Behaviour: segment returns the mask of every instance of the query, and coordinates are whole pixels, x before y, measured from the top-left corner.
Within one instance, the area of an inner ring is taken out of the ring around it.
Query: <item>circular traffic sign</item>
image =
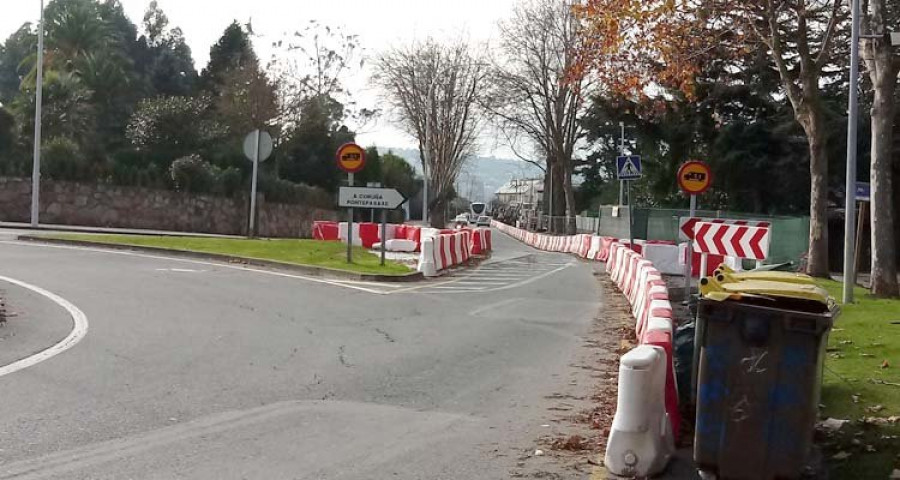
[[[268,132],[258,130],[254,130],[246,136],[243,145],[243,150],[247,158],[252,162],[258,154],[258,161],[265,161],[273,153],[273,142],[272,138]],[[258,151],[256,142],[257,134],[259,137]]]
[[[366,158],[364,149],[354,143],[348,143],[343,145],[337,150],[336,157],[337,163],[339,168],[348,173],[355,173],[360,171],[364,168]]]
[[[703,162],[697,161],[689,161],[681,166],[678,171],[678,183],[680,187],[686,194],[693,195],[702,194],[710,188],[712,181],[712,172],[709,166]]]

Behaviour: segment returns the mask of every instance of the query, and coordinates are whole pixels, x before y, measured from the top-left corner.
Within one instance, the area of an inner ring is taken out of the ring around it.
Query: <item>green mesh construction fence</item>
[[[710,210],[698,210],[696,216],[707,218],[719,218],[766,221],[771,223],[772,233],[769,256],[765,263],[798,262],[808,249],[809,217],[801,216],[774,216]],[[633,233],[635,239],[678,241],[679,218],[689,216],[688,209],[657,209],[635,208]],[[620,238],[627,238],[629,234],[629,217],[631,213],[627,207],[604,206],[600,208],[599,222],[594,218],[579,220],[579,227],[588,226],[585,231],[598,232],[602,235]]]

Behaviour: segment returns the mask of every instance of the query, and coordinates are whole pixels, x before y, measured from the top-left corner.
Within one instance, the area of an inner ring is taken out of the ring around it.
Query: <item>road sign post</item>
[[[348,188],[354,188],[354,173],[361,171],[365,166],[366,158],[364,149],[353,143],[348,143],[340,146],[336,153],[336,160],[339,168],[348,173]],[[347,263],[352,263],[352,252],[354,213],[353,205],[339,205],[348,207],[347,252]],[[342,187],[341,191],[345,190]]]
[[[252,171],[250,201],[250,208],[248,226],[248,237],[252,237],[255,235],[256,205],[258,172],[258,166],[260,162],[264,161],[272,154],[273,148],[273,144],[271,136],[266,132],[257,129],[246,136],[243,145],[243,150],[245,155],[252,163]]]
[[[391,188],[369,187],[352,187],[352,173],[350,173],[351,186],[339,188],[338,206],[347,208],[351,211],[355,208],[362,208],[382,211],[381,220],[381,264],[384,264],[386,248],[386,211],[397,209],[408,200],[400,192]],[[350,258],[350,244],[348,240],[348,258]],[[348,225],[352,225],[352,217]],[[348,238],[353,237],[348,234]]]
[[[354,210],[351,206],[348,210],[348,214],[347,245],[347,264],[352,263],[352,246],[353,236],[354,214]],[[353,188],[354,182],[354,173],[348,173],[348,186]]]
[[[380,265],[383,266],[385,265],[386,250],[386,236],[387,210],[381,210],[381,237],[380,260]]]
[[[679,168],[677,175],[677,182],[682,191],[690,197],[690,218],[692,219],[696,216],[697,200],[696,196],[703,193],[708,190],[711,185],[712,179],[712,173],[710,167],[705,163],[698,161],[688,161]],[[690,298],[693,255],[693,236],[691,233],[685,249],[685,284],[684,303],[687,304]],[[702,276],[705,271],[701,270],[700,275]]]
[[[634,211],[630,188],[630,181],[642,178],[642,172],[641,157],[636,155],[628,156],[623,155],[616,158],[617,170],[617,178],[621,181],[625,181],[626,197],[628,206],[629,218],[629,232],[630,248],[634,251],[634,238],[633,234],[634,216]]]

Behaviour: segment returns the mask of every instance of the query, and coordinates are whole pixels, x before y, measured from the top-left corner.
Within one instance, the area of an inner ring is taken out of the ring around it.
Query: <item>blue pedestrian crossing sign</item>
[[[617,180],[634,180],[642,178],[642,169],[640,156],[632,155],[634,156],[620,156],[616,158],[617,170]]]

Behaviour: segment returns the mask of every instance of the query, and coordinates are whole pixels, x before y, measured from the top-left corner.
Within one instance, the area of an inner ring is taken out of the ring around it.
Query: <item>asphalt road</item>
[[[565,383],[569,363],[601,306],[590,265],[561,254],[541,253],[495,232],[495,258],[476,269],[416,285],[334,282],[226,265],[112,251],[44,246],[0,240],[0,274],[50,290],[80,308],[90,321],[89,331],[79,344],[55,357],[0,378],[0,479],[169,479],[176,478],[251,479],[442,479],[509,478],[516,452],[533,444],[546,412],[547,396]],[[22,332],[33,347],[46,348],[66,335],[65,312],[22,289],[0,283],[18,310],[30,311],[27,318],[13,317],[3,332]],[[0,348],[19,337],[7,335]],[[12,361],[8,352],[0,362]]]

